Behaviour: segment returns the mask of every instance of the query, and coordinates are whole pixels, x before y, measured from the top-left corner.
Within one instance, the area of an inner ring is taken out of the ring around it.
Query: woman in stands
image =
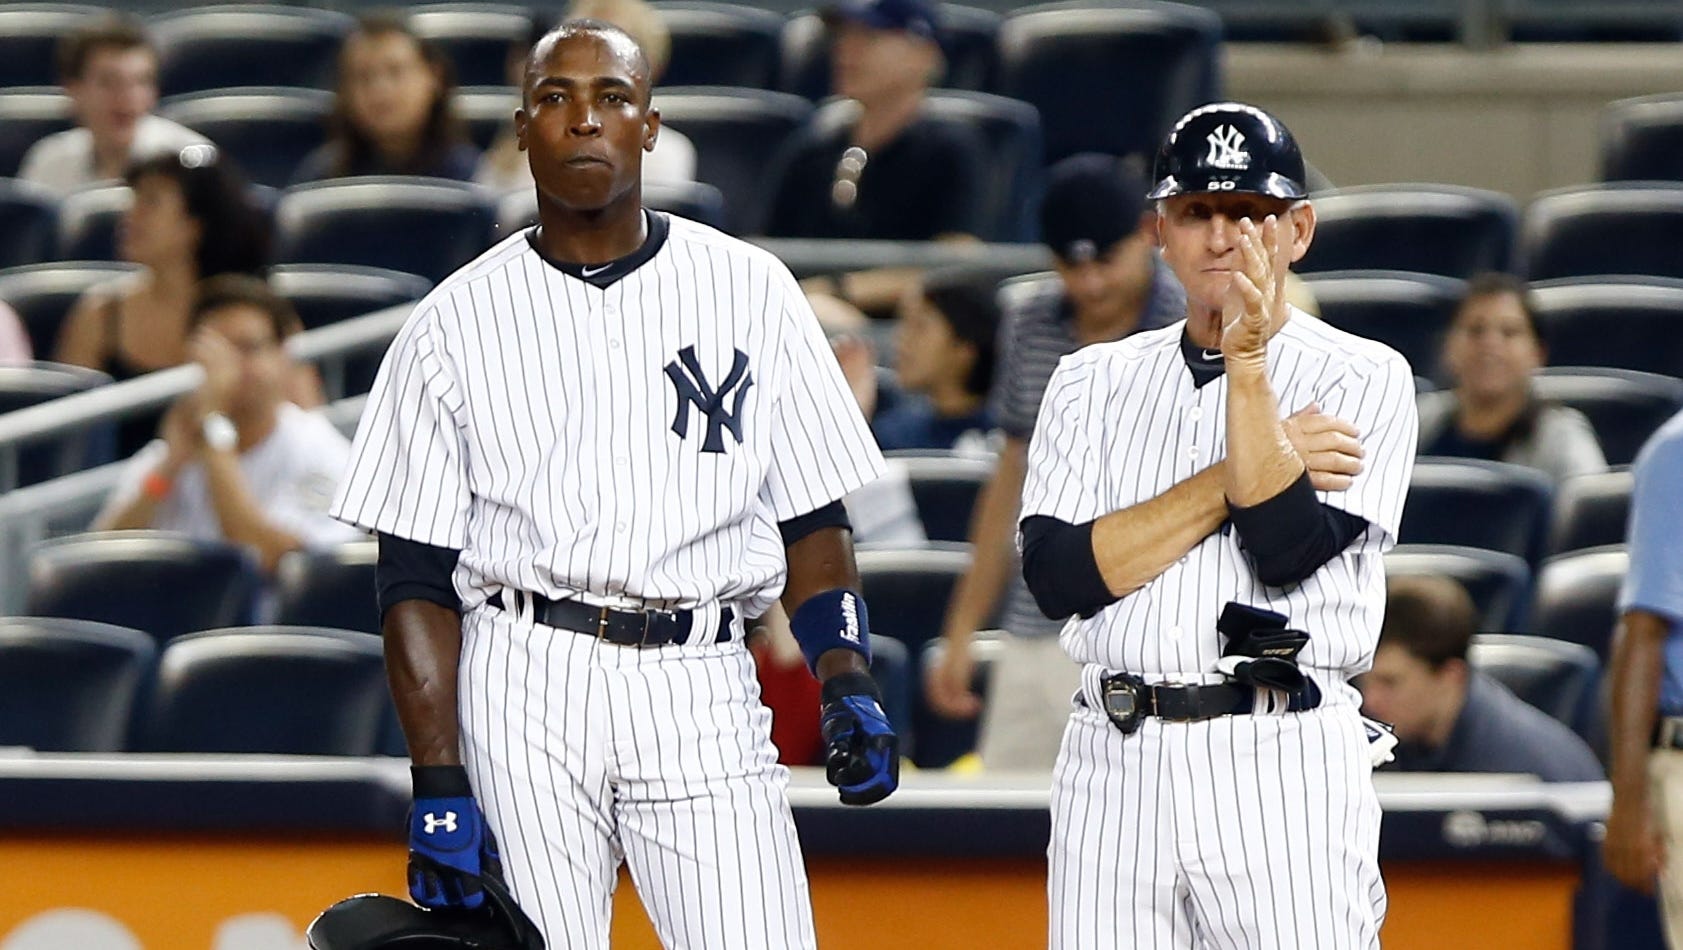
[[[338,94],[328,142],[305,157],[295,177],[296,182],[365,175],[405,175],[470,180],[479,159],[478,150],[468,143],[453,112],[454,70],[441,49],[413,33],[401,18],[374,15],[363,19],[346,40],[338,61]]]
[[[263,275],[269,259],[269,232],[264,214],[256,205],[245,182],[211,145],[189,145],[178,152],[153,157],[132,165],[125,177],[134,199],[119,228],[118,249],[122,259],[142,265],[141,273],[88,291],[75,305],[59,332],[54,360],[104,371],[119,381],[181,364],[187,360],[187,323],[200,280],[225,273]],[[119,453],[132,454],[153,437],[158,416],[147,415],[126,421],[119,429]]]
[[[1608,467],[1590,422],[1577,410],[1538,400],[1532,390],[1531,378],[1547,359],[1545,341],[1525,282],[1505,274],[1485,274],[1472,279],[1449,327],[1442,356],[1454,388],[1449,391],[1424,394],[1420,397],[1419,442],[1421,455],[1464,457],[1510,462],[1539,469],[1557,480],[1573,475],[1604,471]]]

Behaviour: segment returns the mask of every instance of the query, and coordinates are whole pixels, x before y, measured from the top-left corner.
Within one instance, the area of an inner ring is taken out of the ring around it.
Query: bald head
[[[605,46],[632,76],[643,105],[647,105],[650,100],[652,70],[650,62],[639,45],[627,32],[612,24],[595,19],[568,19],[541,37],[532,47],[525,64],[523,90],[524,105],[530,107],[533,85],[542,78],[545,68],[558,49],[573,43],[596,43]]]

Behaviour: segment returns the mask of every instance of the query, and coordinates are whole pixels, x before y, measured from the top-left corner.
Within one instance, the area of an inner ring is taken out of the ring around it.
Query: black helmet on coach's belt
[[[1218,192],[1251,193],[1283,199],[1306,198],[1304,163],[1300,149],[1288,129],[1272,115],[1256,107],[1236,102],[1222,102],[1200,106],[1185,114],[1172,129],[1158,153],[1154,167],[1155,186],[1147,196],[1149,201],[1187,193]]]

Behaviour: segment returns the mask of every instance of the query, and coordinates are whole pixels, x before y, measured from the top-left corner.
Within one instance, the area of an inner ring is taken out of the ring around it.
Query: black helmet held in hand
[[[1250,105],[1234,102],[1220,102],[1194,108],[1178,121],[1159,150],[1152,174],[1157,183],[1146,198],[1155,200],[1181,194],[1213,192],[1252,193],[1290,201],[1307,197],[1304,160],[1298,145],[1288,129],[1269,113]]]

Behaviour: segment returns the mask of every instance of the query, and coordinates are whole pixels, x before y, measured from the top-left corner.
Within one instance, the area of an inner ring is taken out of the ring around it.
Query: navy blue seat
[[[919,517],[929,540],[940,542],[968,542],[971,516],[981,488],[991,478],[995,465],[992,460],[930,451],[890,452],[891,464],[905,466]]]
[[[23,3],[0,4],[0,87],[50,86],[58,82],[57,52],[63,37],[90,21],[109,15],[109,10],[99,6],[65,3]]]
[[[34,616],[70,617],[134,627],[161,641],[192,631],[250,622],[258,586],[258,577],[245,551],[226,543],[197,541],[178,535],[146,530],[81,534],[45,541],[30,552],[27,614]]]
[[[490,196],[475,185],[442,179],[374,176],[337,179],[298,185],[284,191],[276,207],[277,260],[283,263],[345,264],[383,268],[418,275],[436,283],[489,247],[494,239],[494,207]]]
[[[1479,630],[1497,632],[1520,628],[1528,605],[1531,572],[1527,561],[1515,554],[1464,546],[1428,544],[1401,544],[1383,556],[1387,576],[1447,576],[1459,582],[1467,591],[1480,612]]]
[[[187,753],[243,753],[313,755],[371,755],[375,752],[387,695],[382,644],[379,636],[321,628],[269,626],[210,630],[179,637],[168,643],[161,653],[155,690],[149,705],[143,744],[147,751]]]
[[[998,12],[950,3],[938,4],[941,19],[944,72],[933,85],[939,88],[985,92],[994,90],[998,71],[998,36],[1002,18]],[[791,16],[784,25],[782,36],[783,70],[779,88],[817,101],[833,92],[828,38],[823,22],[817,14],[808,12]]]
[[[42,752],[119,752],[124,748],[138,688],[151,667],[156,649],[151,638],[138,631],[106,624],[59,618],[4,618],[0,620],[0,746],[23,746]]]
[[[1565,553],[1547,559],[1538,572],[1529,624],[1530,630],[1539,635],[1586,645],[1605,661],[1608,655],[1613,631],[1618,619],[1617,596],[1629,565],[1628,554],[1622,544]]]
[[[1535,303],[1554,361],[1579,366],[1598,366],[1683,377],[1683,279],[1586,277],[1540,282],[1532,287]]]
[[[175,96],[161,104],[159,114],[202,134],[233,160],[239,171],[251,182],[272,187],[283,187],[291,181],[305,156],[326,141],[328,119],[333,109],[333,95],[323,90],[274,87],[234,89],[221,89]]]
[[[1410,544],[1450,544],[1507,552],[1536,564],[1545,543],[1552,485],[1546,474],[1519,465],[1470,459],[1422,457],[1415,465],[1399,531],[1399,542]]]
[[[1435,377],[1441,341],[1465,288],[1464,282],[1454,278],[1396,271],[1337,271],[1305,275],[1305,282],[1314,294],[1323,320],[1341,329],[1387,344],[1403,355],[1417,375]]]
[[[286,5],[236,4],[193,8],[154,16],[150,23],[159,46],[161,91],[164,95],[245,86],[287,86],[332,89],[336,59],[342,41],[355,24],[354,18],[342,12]]]
[[[455,112],[466,128],[468,137],[473,144],[482,150],[490,148],[500,131],[511,124],[513,114],[522,104],[520,88],[499,84],[458,88],[455,98]]]
[[[269,277],[270,286],[293,305],[306,329],[314,329],[397,305],[418,301],[432,287],[428,281],[415,275],[376,268],[341,265],[292,264],[274,267]]]
[[[1397,184],[1338,189],[1315,195],[1316,235],[1308,254],[1292,268],[1299,273],[1368,269],[1419,272],[1463,279],[1485,271],[1513,271],[1519,212],[1512,198],[1495,192],[1447,185]]]
[[[132,203],[132,193],[126,184],[92,186],[73,192],[63,197],[59,205],[56,255],[59,260],[74,261],[118,261],[118,226]]]
[[[1609,43],[1628,42],[1673,43],[1683,40],[1683,9],[1673,0],[1600,0],[1594,3],[1582,3],[1575,0],[1509,0],[1504,11],[1513,41],[1531,43],[1554,42],[1594,42]]]
[[[1613,183],[1547,191],[1533,199],[1525,210],[1522,231],[1527,274],[1532,280],[1601,275],[1629,275],[1683,278],[1683,255],[1676,252],[1683,243],[1683,186],[1666,183]]]
[[[697,180],[717,188],[723,197],[727,229],[734,233],[755,233],[763,222],[771,198],[767,185],[778,153],[807,119],[814,107],[806,100],[790,94],[743,88],[672,87],[655,90],[654,103],[661,111],[663,124],[672,126],[691,140],[697,152]]]
[[[1575,476],[1562,480],[1556,488],[1549,547],[1551,555],[1622,543],[1626,540],[1634,479],[1628,467],[1605,472]]]
[[[1590,367],[1549,367],[1534,379],[1533,388],[1539,398],[1575,408],[1589,418],[1609,465],[1626,465],[1631,463],[1642,446],[1661,425],[1683,408],[1683,379],[1636,371]]]
[[[110,422],[100,422],[78,430],[64,431],[21,447],[18,460],[18,486],[31,485],[113,460],[115,446],[114,425]],[[39,361],[20,365],[0,365],[0,414],[42,404],[61,397],[97,388],[113,381],[107,374],[77,366]]]
[[[62,321],[76,301],[89,289],[114,280],[137,269],[136,265],[105,262],[72,261],[68,262],[24,266],[0,271],[0,300],[10,305],[20,315],[30,339],[32,350],[38,357],[53,354]]]
[[[419,35],[441,48],[453,63],[457,84],[463,86],[502,85],[508,81],[507,66],[509,51],[516,43],[526,43],[532,29],[532,10],[525,6],[509,3],[434,3],[408,7],[408,25]]]
[[[1521,699],[1566,725],[1589,743],[1597,741],[1600,664],[1594,651],[1583,645],[1545,637],[1512,634],[1486,633],[1473,637],[1468,656],[1470,666],[1500,682]]]
[[[1602,119],[1601,169],[1603,181],[1683,181],[1683,93],[1667,93],[1618,100],[1605,107]]]
[[[921,686],[927,645],[939,639],[946,609],[956,582],[968,568],[971,556],[967,545],[936,544],[926,548],[890,549],[861,549],[857,554],[862,592],[871,610],[873,629],[904,644],[915,664],[912,682]],[[941,767],[965,751],[974,740],[975,723],[954,723],[929,710],[921,688],[913,687],[912,718],[917,745],[912,754],[920,766]]]
[[[676,0],[654,3],[671,35],[671,47],[668,65],[660,81],[665,86],[734,86],[758,89],[775,89],[781,70],[781,37],[785,19],[779,14],[759,7],[702,0]]]
[[[0,176],[16,175],[26,152],[40,140],[48,135],[67,130],[74,126],[69,98],[56,88],[30,88],[26,89],[0,90]],[[4,16],[5,8],[0,7],[0,17]]]
[[[0,178],[0,236],[0,267],[12,267],[40,263],[50,259],[54,248],[57,208],[57,197],[46,189],[27,182]]]
[[[376,541],[350,542],[328,551],[293,552],[281,561],[276,576],[276,622],[282,624],[339,628],[373,634],[380,634],[380,619],[375,587]]]
[[[1000,27],[998,93],[1034,104],[1040,112],[1048,164],[1078,152],[1102,152],[1120,156],[1137,156],[1147,166],[1173,123],[1191,107],[1220,97],[1217,56],[1222,26],[1215,13],[1180,4],[1147,2],[1107,5],[1077,0],[1026,7],[1013,12]]]

